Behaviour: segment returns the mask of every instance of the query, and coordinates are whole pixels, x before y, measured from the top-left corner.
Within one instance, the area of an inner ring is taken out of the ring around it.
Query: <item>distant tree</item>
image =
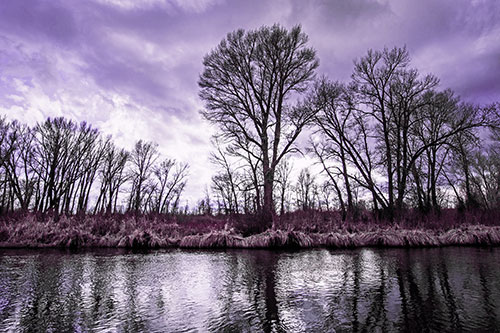
[[[2,155],[5,155],[1,159],[4,170],[8,181],[8,185],[13,193],[19,204],[19,208],[24,211],[28,209],[35,192],[36,175],[32,167],[34,150],[34,135],[32,129],[25,125],[21,124],[17,121],[14,121],[9,124],[9,136],[2,141]]]
[[[153,194],[153,210],[157,213],[173,213],[178,207],[179,199],[185,187],[187,180],[189,165],[186,163],[177,162],[176,160],[167,158],[154,168],[153,172],[154,178],[154,186],[155,190]]]
[[[212,144],[216,147],[216,152],[211,153],[210,159],[212,163],[218,168],[218,172],[212,178],[212,189],[220,200],[226,214],[231,213],[239,213],[239,191],[240,175],[234,168],[229,158],[229,154],[222,146],[220,141],[215,137]]]
[[[99,175],[101,183],[99,193],[94,210],[94,214],[98,211],[103,211],[109,214],[116,211],[117,202],[120,189],[120,187],[130,178],[125,172],[126,165],[131,155],[123,149],[118,149],[112,144],[106,147],[107,148],[104,154],[104,158],[101,164]]]
[[[324,209],[327,211],[331,211],[333,207],[332,202],[332,201],[334,197],[334,190],[331,182],[327,180],[325,181],[324,181],[320,188],[321,202],[320,209]]]
[[[136,143],[130,157],[131,163],[131,170],[132,188],[130,192],[129,203],[129,210],[140,212],[143,207],[143,200],[145,196],[145,192],[146,184],[153,170],[153,167],[159,155],[157,150],[158,144],[151,142],[145,142],[139,139]]]
[[[9,210],[14,210],[14,200],[16,191],[13,187],[12,177],[18,175],[12,175],[15,174],[15,167],[10,166],[13,156],[15,160],[15,153],[18,148],[18,134],[11,124],[3,116],[0,120],[0,187],[1,191],[0,204],[0,213],[5,213]]]
[[[471,182],[472,188],[472,192],[476,202],[484,209],[500,208],[500,156],[498,150],[492,149],[485,151],[478,151],[474,157],[472,167],[472,177]]]
[[[292,186],[290,178],[292,170],[292,166],[289,159],[284,159],[283,162],[278,165],[276,172],[276,181],[278,184],[277,188],[280,207],[280,214],[283,215],[287,209],[289,209],[290,204],[289,199],[289,193]]]
[[[36,209],[43,212],[52,210],[56,215],[63,211],[68,214],[76,200],[75,194],[80,194],[84,205],[90,192],[87,186],[91,186],[95,172],[96,164],[86,165],[90,160],[98,141],[99,135],[97,130],[84,122],[79,124],[61,117],[60,118],[48,119],[34,128],[35,139],[33,164],[32,168],[41,182],[41,186],[37,186],[37,192],[35,203]],[[84,175],[90,170],[90,179],[83,179]],[[77,189],[79,183],[84,185],[81,189]]]
[[[240,150],[250,155],[262,165],[263,181],[263,205],[260,213],[263,225],[267,225],[272,222],[274,212],[273,189],[276,168],[283,157],[295,149],[293,145],[301,131],[312,119],[314,112],[307,108],[294,107],[292,97],[304,92],[314,76],[314,72],[319,64],[314,50],[305,46],[308,39],[298,25],[289,31],[278,25],[246,32],[241,29],[228,34],[215,49],[203,58],[204,70],[200,76],[199,85],[201,89],[200,96],[205,102],[207,110],[202,113],[207,120],[218,125],[223,137]]]
[[[297,202],[297,208],[306,211],[315,208],[316,198],[318,191],[315,176],[311,174],[310,170],[307,168],[303,168],[298,177],[297,182],[295,186],[295,190]]]
[[[96,177],[98,170],[105,155],[107,148],[111,143],[110,138],[103,140],[98,130],[83,124],[80,127],[76,138],[77,144],[72,154],[73,158],[79,160],[78,167],[78,171],[72,175],[76,178],[72,186],[68,188],[65,194],[63,204],[64,210],[66,214],[73,212],[82,214],[86,212],[88,208],[91,189]]]

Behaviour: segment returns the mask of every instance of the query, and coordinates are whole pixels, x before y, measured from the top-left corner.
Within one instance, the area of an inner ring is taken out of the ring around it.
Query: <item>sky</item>
[[[326,1],[278,0],[274,1],[258,0],[144,0],[88,0],[82,1],[0,0],[0,114],[33,125],[50,117],[62,116],[78,121],[87,121],[106,135],[111,135],[117,145],[130,149],[138,139],[158,142],[162,155],[190,163],[190,175],[185,195],[191,204],[202,197],[213,173],[209,160],[210,138],[216,129],[203,120],[199,112],[204,106],[198,95],[198,78],[203,69],[202,59],[230,32],[240,28],[249,30],[278,23],[289,29],[298,23],[309,37],[309,46],[316,49],[320,64],[316,75],[325,75],[334,80],[347,81],[352,73],[353,61],[366,54],[367,50],[406,45],[412,59],[412,66],[424,74],[433,73],[440,78],[440,89],[452,88],[466,101],[484,104],[500,101],[500,0],[336,0]],[[311,164],[311,159],[301,159],[301,165]]]

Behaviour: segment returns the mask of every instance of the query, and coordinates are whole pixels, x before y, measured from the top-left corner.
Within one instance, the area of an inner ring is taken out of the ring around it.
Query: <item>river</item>
[[[0,332],[32,331],[39,332],[116,332],[249,332],[418,331],[498,331],[500,326],[500,248],[447,247],[424,249],[376,249],[334,250],[322,249],[295,251],[242,250],[208,251],[164,250],[136,253],[119,250],[87,250],[74,253],[57,250],[0,250]]]

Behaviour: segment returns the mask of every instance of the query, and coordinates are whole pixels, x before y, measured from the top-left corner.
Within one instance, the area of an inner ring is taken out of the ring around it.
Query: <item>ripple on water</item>
[[[297,332],[345,330],[352,331],[436,330],[441,331],[491,331],[500,327],[500,266],[500,249],[451,248],[439,249],[403,249],[313,250],[290,252],[259,250],[197,251],[176,250],[135,253],[120,251],[90,251],[73,254],[52,250],[22,251],[0,250],[0,331],[146,331],[150,332],[235,331],[292,331]]]

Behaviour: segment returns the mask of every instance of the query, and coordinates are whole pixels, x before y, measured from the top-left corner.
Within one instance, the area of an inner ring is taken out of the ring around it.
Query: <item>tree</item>
[[[421,76],[417,70],[409,67],[410,58],[406,48],[394,48],[381,51],[368,50],[367,55],[356,61],[351,83],[346,86],[324,80],[317,85],[313,103],[319,111],[315,120],[323,140],[312,148],[335,187],[340,178],[344,184],[348,208],[353,206],[352,186],[357,185],[369,191],[373,198],[373,209],[381,208],[391,220],[395,213],[403,210],[410,191],[409,180],[413,177],[417,187],[416,193],[423,207],[424,193],[435,208],[438,204],[437,180],[443,170],[444,147],[450,145],[453,138],[475,129],[494,123],[491,116],[495,108],[482,108],[458,102],[450,91],[440,92],[433,91],[439,80],[433,75]],[[422,176],[424,167],[428,176],[428,195],[423,191]],[[337,185],[341,206],[346,206],[339,187]],[[327,160],[336,162],[337,166],[328,165]]]
[[[306,211],[314,208],[315,202],[315,198],[318,193],[315,176],[311,174],[310,170],[307,168],[303,168],[299,174],[295,188],[297,203],[297,208]]]
[[[280,206],[280,215],[283,215],[288,208],[289,210],[290,203],[288,199],[288,193],[291,187],[290,181],[291,183],[290,177],[292,170],[292,166],[290,160],[286,159],[277,167],[276,173],[276,181],[278,184],[278,195]]]
[[[131,155],[123,149],[119,150],[114,144],[110,144],[106,149],[100,170],[100,174],[101,184],[99,194],[94,211],[95,214],[99,210],[104,211],[109,214],[109,213],[116,212],[117,201],[120,188],[129,178],[124,171],[126,165]]]
[[[217,174],[212,177],[212,188],[218,197],[222,200],[222,204],[226,213],[239,213],[239,189],[240,175],[232,166],[230,160],[229,162],[227,151],[222,147],[218,139],[214,138],[213,143],[216,148],[217,152],[212,152],[210,159],[213,164],[218,167],[219,171]]]
[[[9,123],[10,132],[7,140],[2,142],[2,155],[8,152],[6,158],[0,158],[8,179],[8,183],[19,203],[19,207],[24,211],[28,209],[30,203],[34,193],[36,178],[32,166],[33,157],[34,139],[33,130],[26,125],[21,124],[16,121]]]
[[[40,212],[53,211],[57,216],[63,208],[65,213],[69,213],[70,202],[75,202],[75,188],[81,179],[85,185],[82,190],[82,205],[86,205],[89,193],[89,188],[92,184],[95,166],[86,167],[90,154],[93,154],[99,136],[98,131],[84,122],[79,124],[61,117],[60,118],[48,119],[43,123],[36,126],[34,130],[35,135],[34,148],[33,169],[43,184],[43,189],[39,185],[37,191],[42,191],[36,195],[35,204]],[[91,169],[89,180],[82,180],[83,174]]]
[[[177,160],[167,158],[154,168],[153,172],[155,180],[154,181],[154,187],[157,191],[154,191],[153,210],[157,213],[173,213],[177,210],[180,196],[185,187],[187,180],[189,166],[188,163],[182,163],[175,161]]]
[[[252,156],[262,164],[263,182],[263,205],[260,213],[263,225],[271,224],[274,212],[273,189],[276,167],[284,156],[295,150],[294,143],[302,130],[311,120],[314,115],[314,109],[300,107],[298,103],[292,106],[292,101],[305,91],[318,65],[314,49],[306,47],[308,38],[301,30],[301,26],[296,26],[289,31],[277,25],[246,32],[242,29],[229,33],[212,52],[204,57],[204,70],[199,79],[200,97],[205,102],[206,110],[201,114],[209,121],[218,125],[224,139],[231,142],[238,150],[243,151]]]
[[[320,111],[316,116],[315,121],[323,138],[321,142],[317,143],[311,142],[311,150],[316,155],[331,183],[336,190],[343,218],[345,221],[347,213],[352,213],[354,206],[350,178],[351,177],[348,167],[349,156],[354,161],[360,161],[359,155],[365,148],[363,145],[359,146],[359,142],[366,142],[366,136],[361,139],[361,134],[366,133],[361,126],[365,126],[363,122],[357,122],[354,113],[352,98],[349,88],[341,84],[323,79],[316,83],[314,93],[313,102]],[[331,166],[327,165],[328,158],[334,160],[339,165]],[[347,201],[346,205],[340,183],[343,182]],[[371,177],[371,173],[366,168],[362,168],[367,177]],[[359,133],[355,139],[351,139],[353,131]],[[368,180],[367,184],[371,184]]]
[[[145,185],[153,170],[153,166],[158,157],[157,144],[152,142],[144,142],[140,140],[136,142],[136,143],[131,155],[132,170],[131,168],[132,188],[130,194],[129,205],[129,209],[139,213],[143,204],[143,200],[145,195],[144,188],[145,190]]]

